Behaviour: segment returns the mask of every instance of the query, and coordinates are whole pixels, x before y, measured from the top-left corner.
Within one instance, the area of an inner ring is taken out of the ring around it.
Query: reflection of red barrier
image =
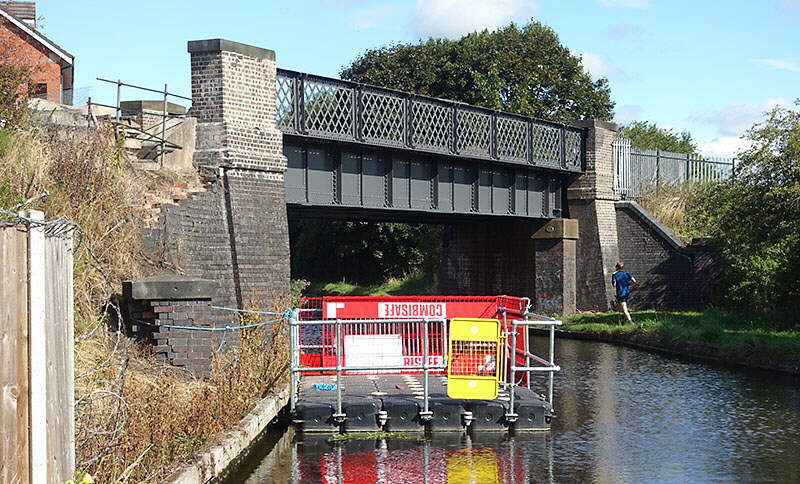
[[[523,482],[526,474],[526,463],[520,452],[512,452],[512,445],[504,445],[498,448],[477,445],[471,448],[433,447],[426,444],[417,447],[391,450],[378,448],[368,451],[348,452],[345,445],[341,454],[336,450],[320,455],[317,469],[308,460],[316,458],[317,454],[299,455],[296,472],[300,482],[318,481],[322,483],[367,484],[385,482],[413,484],[432,483],[466,483],[471,482],[486,483]],[[316,469],[320,476],[313,475]]]
[[[348,355],[347,342],[352,351],[372,347],[372,353],[360,354],[361,359],[368,358],[378,361],[400,361],[402,366],[420,365],[423,355],[423,319],[449,319],[458,317],[499,319],[503,332],[511,332],[511,320],[521,320],[528,304],[528,298],[505,296],[389,296],[385,297],[330,296],[300,299],[300,320],[322,321],[319,325],[300,325],[300,351],[299,360],[301,367],[336,367],[336,324],[325,322],[338,320],[348,321],[341,326],[341,344],[346,362]],[[444,328],[436,321],[429,323],[428,344],[429,364],[441,364],[446,347],[443,337]],[[524,350],[526,329],[518,328],[516,364],[525,366]],[[370,335],[399,335],[395,348],[389,339],[374,338],[376,344],[371,345]],[[410,320],[406,322],[379,323],[375,322],[358,323],[358,320],[374,320],[378,319]],[[421,373],[421,370],[392,370],[384,373]],[[509,348],[513,342],[510,335],[506,339]],[[445,370],[431,370],[431,373],[443,373]],[[380,344],[385,345],[385,352],[380,352]]]

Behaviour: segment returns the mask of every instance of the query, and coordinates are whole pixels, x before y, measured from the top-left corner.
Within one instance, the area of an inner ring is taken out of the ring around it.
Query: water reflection
[[[427,442],[390,439],[373,439],[334,444],[327,442],[327,436],[296,435],[290,429],[254,468],[245,471],[232,482],[355,483],[512,483],[541,482],[800,482],[800,391],[797,378],[760,371],[748,371],[671,358],[605,344],[559,340],[557,359],[563,369],[556,381],[556,418],[551,432],[510,435],[503,433],[473,434],[433,434]]]

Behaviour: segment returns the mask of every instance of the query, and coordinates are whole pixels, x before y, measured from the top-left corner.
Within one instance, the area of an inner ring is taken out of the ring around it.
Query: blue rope
[[[164,324],[156,324],[132,318],[132,320],[138,324],[142,324],[147,326],[159,328],[178,329],[206,331],[222,331],[246,329],[263,326],[268,324],[272,324],[287,319],[286,317],[282,317],[276,319],[243,325],[219,327],[199,327]]]
[[[284,316],[291,311],[279,312],[259,311],[242,309],[225,307],[217,306],[209,306],[213,309],[228,311],[238,312],[245,313],[266,315],[277,316]]]

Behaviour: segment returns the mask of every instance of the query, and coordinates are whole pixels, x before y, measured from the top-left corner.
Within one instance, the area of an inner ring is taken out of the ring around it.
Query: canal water
[[[426,441],[391,439],[354,440],[341,444],[330,444],[325,436],[295,434],[292,428],[266,442],[254,460],[244,466],[230,482],[263,483],[475,483],[590,482],[800,482],[800,377],[731,367],[669,357],[633,349],[595,342],[558,340],[556,361],[563,369],[556,377],[556,415],[551,432],[508,434],[434,434]],[[547,341],[536,339],[534,344],[543,349]]]

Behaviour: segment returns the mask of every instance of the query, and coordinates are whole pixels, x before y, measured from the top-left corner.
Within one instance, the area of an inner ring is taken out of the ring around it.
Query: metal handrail
[[[423,409],[419,414],[422,420],[430,419],[432,415],[429,404],[429,372],[433,369],[446,369],[447,351],[447,319],[441,318],[376,319],[330,320],[299,320],[300,309],[293,309],[289,320],[290,332],[290,406],[292,413],[295,409],[298,387],[298,376],[300,372],[317,371],[336,371],[337,410],[333,415],[334,420],[340,423],[345,421],[346,417],[342,407],[341,379],[343,371],[402,370],[422,370],[424,376]],[[384,323],[419,323],[423,323],[422,365],[384,365],[350,366],[343,365],[341,359],[342,352],[341,343],[341,326],[345,324]],[[315,367],[300,366],[298,350],[305,345],[300,345],[299,338],[299,326],[315,326],[323,324],[334,324],[336,329],[335,342],[336,365]],[[429,325],[432,323],[440,323],[442,328],[442,359],[443,363],[430,365],[428,361]]]

